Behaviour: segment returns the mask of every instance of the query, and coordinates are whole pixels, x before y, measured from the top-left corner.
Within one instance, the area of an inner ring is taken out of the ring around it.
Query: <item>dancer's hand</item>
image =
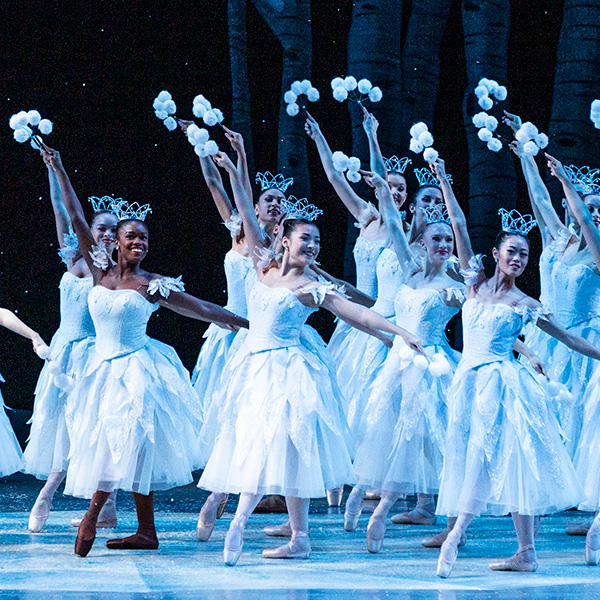
[[[304,127],[307,135],[313,140],[322,135],[320,128],[316,120],[306,110],[306,119]]]
[[[435,162],[429,163],[429,167],[440,183],[441,183],[445,180],[446,182],[448,179],[445,167],[445,161],[439,157]]]
[[[510,113],[506,111],[503,111],[505,116],[502,118],[502,122],[511,128],[515,133],[521,128],[522,122],[521,118],[514,114]]]
[[[45,163],[51,167],[55,172],[65,172],[60,155],[58,151],[51,148],[44,143],[40,151]]]
[[[183,133],[187,136],[187,131],[190,125],[194,124],[194,121],[188,120],[178,119],[177,121],[180,128]]]
[[[381,188],[387,186],[387,182],[378,174],[372,171],[362,170],[364,169],[359,169],[359,173],[363,176],[364,181],[371,187],[376,189]]]
[[[50,349],[44,341],[39,334],[35,333],[31,339],[33,346],[34,351],[40,358],[45,359],[50,355]]]
[[[228,155],[224,151],[220,151],[212,157],[216,165],[220,167],[225,169],[229,173],[233,173],[237,172],[237,169],[233,163]]]
[[[367,136],[374,137],[378,129],[378,121],[373,114],[368,111],[364,106],[362,106],[363,114],[363,120],[362,124],[364,129]]]
[[[229,141],[232,147],[236,153],[241,154],[245,149],[243,135],[230,129],[223,125],[222,127],[225,132],[225,136]]]
[[[404,329],[402,334],[399,334],[407,345],[412,349],[417,352],[424,355],[425,353],[420,341],[417,337],[405,330]]]
[[[548,166],[551,172],[551,174],[561,181],[569,181],[564,168],[561,162],[557,159],[547,153],[544,153],[548,160]]]
[[[522,158],[526,157],[527,156],[524,152],[523,148],[523,144],[515,140],[515,141],[510,142],[509,147],[517,157]]]
[[[536,373],[541,374],[548,378],[545,365],[535,354],[532,354],[527,357],[531,366]]]

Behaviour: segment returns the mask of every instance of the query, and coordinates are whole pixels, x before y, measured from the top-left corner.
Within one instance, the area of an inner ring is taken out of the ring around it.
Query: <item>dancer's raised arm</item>
[[[580,226],[582,234],[589,248],[597,270],[600,271],[600,232],[595,224],[589,211],[576,189],[567,176],[562,163],[557,159],[546,153],[548,161],[548,166],[553,174],[562,184],[566,199],[573,214]]]
[[[315,143],[324,169],[327,177],[337,194],[348,210],[364,228],[370,221],[364,222],[364,215],[371,213],[369,203],[358,196],[351,187],[344,174],[336,170],[333,163],[331,150],[316,120],[307,112],[307,119],[305,125],[305,130],[307,134]],[[372,219],[376,218],[376,213],[374,213]]]
[[[47,168],[51,203],[53,209],[59,246],[60,248],[64,247],[65,241],[64,236],[70,232],[71,222],[68,212],[63,201],[60,183],[57,175],[48,160],[48,156],[42,151],[40,153]]]
[[[253,189],[250,179],[244,142],[242,134],[234,131],[224,126],[222,126],[226,136],[237,155],[237,167],[245,189],[247,194],[252,201],[253,198]]]
[[[376,173],[385,181],[387,178],[387,172],[383,158],[378,140],[377,133],[379,123],[372,113],[366,110],[363,105],[363,128],[367,136],[369,145],[370,161],[370,171]]]

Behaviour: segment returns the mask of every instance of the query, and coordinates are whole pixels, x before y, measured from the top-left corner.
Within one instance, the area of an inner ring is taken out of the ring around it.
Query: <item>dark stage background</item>
[[[6,0],[0,4],[1,38],[0,154],[2,159],[0,230],[0,305],[11,309],[49,341],[59,324],[58,284],[62,274],[44,164],[31,146],[14,142],[7,122],[13,112],[35,108],[56,124],[47,142],[61,151],[65,165],[82,200],[88,196],[109,194],[152,204],[150,250],[144,266],[149,270],[173,276],[182,274],[189,292],[223,305],[226,301],[222,260],[231,243],[205,188],[193,149],[179,132],[169,133],[153,114],[152,101],[160,90],[169,89],[178,105],[178,117],[190,118],[192,98],[201,92],[224,111],[227,124],[231,101],[226,0],[157,2],[125,1],[79,2]],[[563,7],[559,0],[515,0],[512,4],[512,28],[508,88],[512,107],[545,130],[550,114],[555,59]],[[332,100],[329,84],[331,77],[345,73],[347,42],[353,4],[348,0],[313,0],[313,80],[323,99],[312,108],[334,148],[350,150],[350,122],[346,107]],[[276,171],[277,121],[280,102],[281,49],[250,2],[248,8],[254,152],[258,169]],[[459,2],[455,2],[443,40],[441,85],[434,128],[437,149],[447,158],[448,170],[453,173],[459,198],[466,198],[467,154],[461,107],[466,81]],[[41,363],[30,350],[29,342],[2,329],[0,333],[0,369],[7,380],[1,390],[9,407],[30,408]],[[323,246],[320,262],[332,273],[342,275],[347,216],[328,184],[311,146],[312,199],[326,212],[321,219]],[[162,310],[151,319],[149,334],[174,346],[190,371],[194,366],[206,325]],[[537,294],[538,239],[534,233],[535,248],[528,273],[520,284],[530,293]],[[327,339],[333,327],[333,317],[323,311],[312,322]],[[226,139],[214,128],[212,134],[224,149]]]

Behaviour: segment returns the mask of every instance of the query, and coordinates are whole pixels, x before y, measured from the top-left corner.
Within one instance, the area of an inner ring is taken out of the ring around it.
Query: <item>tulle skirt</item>
[[[559,426],[553,411],[548,409],[549,398],[534,375],[516,360],[508,359],[472,367],[464,359],[459,365],[449,392],[449,416],[444,461],[437,510],[438,514],[454,516],[461,512],[500,515],[515,511],[525,515],[539,515],[556,512],[577,505],[582,497],[581,486],[562,440]]]
[[[43,367],[36,387],[33,413],[30,420],[31,428],[28,443],[24,453],[25,463],[25,472],[31,474],[40,479],[46,479],[51,472],[67,471],[70,442],[66,422],[66,412],[72,412],[66,406],[73,398],[71,393],[55,386],[55,374],[50,371],[50,363],[46,362]],[[89,337],[74,341],[65,342],[56,334],[50,345],[52,362],[61,369],[55,373],[61,373],[70,377],[74,383],[81,378],[86,362],[93,353],[95,337]]]
[[[327,345],[329,351],[336,365],[340,359],[340,354],[345,345],[345,341],[354,328],[343,320],[338,319],[333,333]]]
[[[411,361],[402,360],[399,349],[405,346],[403,340],[397,339],[384,364],[372,385],[358,431],[356,455],[354,466],[358,481],[357,486],[365,490],[374,489],[410,494],[419,493],[438,493],[439,479],[442,470],[447,418],[447,394],[461,355],[447,344],[425,347],[426,356],[430,359],[436,354],[444,356],[449,372],[435,377],[429,369],[421,370]]]
[[[151,338],[141,349],[106,361],[95,353],[87,365],[85,372],[74,393],[73,412],[66,415],[71,439],[71,448],[65,493],[81,497],[90,497],[96,490],[109,491],[120,489],[145,494],[155,490],[163,490],[190,483],[192,479],[192,471],[200,467],[198,438],[202,423],[202,414],[199,400],[190,380],[189,375],[173,348]]]
[[[225,330],[212,323],[205,332],[203,344],[193,371],[191,380],[200,401],[204,416],[208,413],[213,396],[219,385],[222,372],[224,367],[232,344],[236,336],[236,332]]]
[[[350,453],[351,439],[341,408],[342,398],[331,368],[319,358],[318,353],[308,350],[304,345],[254,352],[243,342],[236,352],[232,352],[223,373],[222,386],[211,407],[219,406],[218,417],[219,428],[211,454],[199,483],[199,487],[218,492],[264,494],[278,494],[306,498],[325,496],[325,491],[354,481]]]
[[[22,451],[6,412],[2,397],[0,394],[0,477],[4,477],[10,475],[23,469],[24,464]],[[0,375],[0,381],[5,381],[3,380]]]

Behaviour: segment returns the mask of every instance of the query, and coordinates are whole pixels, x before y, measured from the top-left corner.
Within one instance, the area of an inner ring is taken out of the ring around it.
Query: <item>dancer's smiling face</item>
[[[400,209],[404,204],[407,198],[407,186],[406,181],[403,175],[395,172],[388,173],[387,180],[389,186],[394,200],[398,209]]]
[[[147,254],[149,245],[148,240],[149,234],[147,226],[143,221],[133,220],[120,221],[117,230],[117,238],[115,245],[120,255],[126,260],[132,262],[140,262]]]
[[[509,235],[502,236],[499,242],[492,252],[494,257],[501,272],[508,276],[515,278],[522,274],[527,265],[529,257],[529,242],[527,238],[519,235]]]
[[[288,253],[290,262],[298,263],[305,266],[308,266],[314,263],[320,251],[320,232],[318,227],[311,223],[296,223],[292,220],[284,225],[284,234],[282,240],[282,244],[284,249],[284,253]]]
[[[264,223],[278,223],[281,216],[281,202],[285,199],[285,195],[279,190],[274,188],[265,191],[260,195],[255,207],[256,214],[259,220]]]
[[[103,245],[109,253],[113,252],[116,235],[117,221],[117,217],[111,213],[102,211],[95,214],[92,220],[91,231],[96,245]]]
[[[421,243],[425,250],[427,260],[437,263],[446,261],[452,255],[454,247],[454,238],[451,226],[446,223],[440,222],[431,224],[426,227],[421,240]]]

